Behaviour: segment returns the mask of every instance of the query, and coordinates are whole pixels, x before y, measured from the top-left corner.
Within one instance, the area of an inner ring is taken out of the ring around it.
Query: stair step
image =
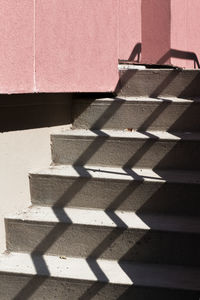
[[[160,170],[154,171],[150,169],[128,169],[94,166],[77,167],[61,165],[62,166],[54,166],[38,172],[32,172],[30,175],[30,186],[32,203],[38,205],[60,207],[79,207],[119,210],[143,212],[152,212],[162,214],[185,214],[193,216],[200,216],[200,203],[199,199],[200,191],[200,172],[196,171],[164,170]]]
[[[6,225],[7,247],[8,251],[23,252],[29,252],[47,254],[71,256],[78,256],[111,259],[120,259],[146,262],[151,263],[164,263],[200,266],[199,240],[200,230],[200,221],[198,217],[194,218],[175,216],[140,214],[122,211],[108,211],[89,209],[67,208],[62,209],[46,207],[33,207],[25,212],[5,218]],[[27,236],[32,237],[27,240]]]
[[[129,128],[140,131],[153,130],[157,130],[173,132],[180,131],[200,131],[199,117],[200,113],[200,100],[198,99],[190,100],[192,99],[168,98],[156,98],[134,97],[118,97],[116,98],[94,99],[76,99],[73,103],[73,116],[74,120],[73,125],[74,128],[90,129],[112,129],[119,130]]]
[[[173,232],[194,233],[200,233],[200,219],[195,217],[177,216],[158,215],[142,214],[138,216],[135,212],[117,211],[107,211],[91,209],[75,208],[55,208],[47,207],[33,206],[25,211],[19,213],[13,214],[6,218],[6,220],[14,220],[18,222],[40,222],[57,223],[61,222],[71,224],[108,227],[114,228],[137,229],[147,230],[151,229],[161,231],[161,230]]]
[[[96,130],[66,130],[59,134],[55,134],[51,136],[52,144],[52,159],[54,164],[83,165],[87,164],[91,165],[112,166],[133,167],[157,169],[200,169],[200,162],[199,158],[200,148],[200,133],[176,133],[158,132],[154,131],[141,133],[139,132],[119,131],[107,130],[102,131]]]
[[[120,79],[116,91],[117,94],[123,96],[137,96],[160,97],[178,97],[182,98],[199,97],[200,93],[200,70],[169,69],[156,69],[134,70],[129,69],[127,70],[120,70]]]
[[[166,300],[171,295],[170,299],[195,299],[199,296],[200,288],[199,277],[200,279],[200,271],[198,268],[164,265],[139,264],[113,261],[100,259],[96,260],[91,260],[79,258],[68,258],[64,259],[54,256],[40,256],[18,253],[5,254],[0,256],[0,291],[1,299],[7,300],[14,299],[27,299],[31,296],[35,299],[94,299],[112,299],[133,299],[133,294],[135,299],[142,299],[141,295],[147,295],[151,297],[150,299],[158,299],[159,296]]]

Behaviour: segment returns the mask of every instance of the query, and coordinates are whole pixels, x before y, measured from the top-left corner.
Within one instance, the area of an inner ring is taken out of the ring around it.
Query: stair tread
[[[192,98],[187,99],[175,97],[157,97],[159,98],[141,96],[137,97],[138,96],[129,96],[127,97],[121,96],[117,97],[109,98],[97,98],[93,99],[94,101],[89,105],[104,105],[108,103],[109,102],[122,102],[127,105],[131,104],[141,103],[142,106],[145,103],[168,103],[185,104],[190,103],[188,104],[195,103],[200,103],[200,98]],[[82,101],[86,101],[88,100],[86,99],[83,99],[79,98],[81,99],[76,99],[77,102]],[[90,99],[88,99],[90,101],[92,100]]]
[[[57,166],[52,166],[48,168],[42,170],[31,172],[29,176],[33,176],[42,175],[49,176],[72,177],[70,178],[78,177],[82,177],[98,179],[123,180],[150,181],[163,182],[186,183],[200,184],[200,171],[192,170],[156,170],[141,168],[132,168],[132,169],[116,167],[90,166],[92,165],[79,166],[63,165],[59,165]]]
[[[176,132],[172,133],[161,131],[149,131],[143,132],[124,130],[100,130],[78,129],[73,129],[67,130],[65,129],[60,132],[55,134],[50,135],[54,137],[70,138],[91,139],[99,137],[105,138],[124,139],[137,139],[148,140],[152,139],[164,141],[167,140],[177,141],[184,140],[189,140],[199,141],[200,139],[200,133],[198,132]]]
[[[152,230],[172,232],[191,233],[200,233],[200,219],[197,217],[193,217],[173,215],[161,215],[142,213],[138,214],[134,212],[120,211],[119,210],[113,211],[106,211],[99,209],[73,208],[56,208],[37,206],[33,206],[25,211],[11,215],[6,218],[7,221],[16,222],[24,222],[55,223],[63,223],[80,225],[91,226],[96,226],[114,228],[134,229],[145,230]]]
[[[66,258],[54,256],[36,256],[24,253],[12,253],[0,255],[0,273],[14,274],[51,276],[55,278],[62,278],[70,280],[82,280],[94,282],[108,282],[112,284],[131,285],[179,289],[192,290],[200,290],[200,285],[199,281],[200,275],[200,269],[196,268],[171,265],[141,264],[137,263],[118,262],[113,260],[98,259],[96,260],[80,258]]]

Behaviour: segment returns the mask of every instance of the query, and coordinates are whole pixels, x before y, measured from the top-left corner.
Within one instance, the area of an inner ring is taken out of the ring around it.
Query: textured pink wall
[[[200,59],[200,37],[199,33],[200,25],[200,0],[172,0],[171,3],[171,48],[176,50],[173,56],[172,52],[172,63],[180,66],[190,68],[194,68],[194,59],[196,54],[197,59]]]
[[[37,90],[43,92],[71,92],[75,91],[88,92],[97,92],[112,91],[118,79],[118,71],[117,67],[118,57],[118,41],[117,37],[118,5],[116,5],[116,0],[75,0],[71,1],[61,0],[36,0],[36,76]]]
[[[2,0],[0,14],[0,93],[51,92],[99,92],[114,91],[118,78],[118,72],[117,68],[118,58],[138,61],[139,46],[142,42],[142,62],[151,63],[169,63],[190,68],[194,68],[194,62],[200,54],[200,40],[199,36],[200,20],[200,0],[75,0],[71,1],[61,0]]]
[[[200,20],[200,0],[142,0],[142,61],[148,63],[171,64],[187,68],[192,68],[197,67],[200,54],[200,40],[199,36]]]
[[[33,41],[34,37],[33,33],[34,31],[34,4],[33,0],[1,0],[0,19],[0,93],[17,93],[32,92],[34,83],[34,45]]]
[[[142,43],[141,42],[141,0],[119,0],[119,57],[120,59],[124,59],[135,58],[134,60],[138,60],[138,55],[134,56],[139,48],[138,44]]]
[[[170,6],[171,0],[142,0],[142,12],[141,10],[142,18],[142,62],[147,63],[158,63],[161,58],[170,50]],[[169,59],[164,62],[169,63]]]

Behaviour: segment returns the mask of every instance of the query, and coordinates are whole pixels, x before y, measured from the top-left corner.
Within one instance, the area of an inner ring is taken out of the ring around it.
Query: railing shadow
[[[197,56],[196,53],[192,52],[179,50],[175,49],[171,49],[159,59],[157,63],[160,64],[164,64],[171,58],[176,58],[186,60],[192,60],[194,63],[194,69],[198,68],[199,70],[200,66],[199,61]]]
[[[121,59],[120,58],[119,63],[129,62],[140,63],[141,59],[142,47],[142,43],[137,43],[134,47],[128,59],[129,60],[123,60]]]
[[[194,52],[186,51],[175,49],[171,49],[163,55],[157,62],[156,64],[148,64],[144,63],[143,65],[147,68],[165,68],[165,65],[171,58],[176,58],[184,60],[188,60],[193,61],[194,65],[194,69],[198,68],[199,70],[200,66],[200,65],[198,57],[196,53]],[[137,43],[133,49],[132,52],[127,60],[120,59],[118,63],[125,63],[130,64],[128,63],[135,64],[142,64],[141,61],[142,47],[142,43]],[[174,65],[168,64],[166,67],[169,67]]]
[[[115,223],[118,229],[114,228],[88,255],[86,259],[88,264],[98,280],[98,279],[104,282],[91,284],[80,297],[81,300],[85,299],[89,300],[98,295],[109,283],[109,279],[100,267],[96,259],[104,257],[104,253],[111,247],[114,242],[122,236],[127,231],[127,226],[119,216],[115,213],[130,196],[134,203],[136,199],[135,193],[145,185],[145,178],[139,175],[130,169],[152,148],[157,141],[157,138],[145,144],[135,152],[123,166],[123,170],[129,174],[133,179],[114,198],[106,208],[105,212],[110,219]],[[68,230],[72,223],[69,217],[64,210],[64,207],[69,206],[74,197],[81,191],[85,184],[92,179],[90,174],[86,167],[84,171],[85,178],[83,181],[79,178],[71,183],[53,205],[52,209],[60,222],[66,221],[66,226],[62,226],[58,223],[48,234],[44,239],[38,242],[31,255],[36,271],[44,273],[46,277],[38,281],[37,277],[31,279],[28,283],[13,299],[17,300],[30,298],[43,283],[50,274],[48,267],[41,255],[48,254],[50,248],[57,240],[60,235]],[[147,232],[143,231],[139,236],[139,239],[130,246],[127,252],[120,257],[119,262],[126,260],[149,262],[153,259],[155,264],[161,262],[170,263],[162,257],[165,247],[170,250],[170,245],[167,246],[167,238],[161,237],[162,242],[156,241],[151,231]],[[164,182],[157,185],[152,193],[146,195],[142,203],[135,209],[136,213],[142,220],[146,224],[151,228],[152,224],[145,212],[171,213],[175,203],[168,197],[174,193],[175,186],[168,190],[167,183]],[[104,139],[98,136],[89,146],[84,152],[82,152],[74,163],[74,167],[81,177],[83,170],[80,171],[79,165],[86,165],[92,156],[99,151],[109,137],[101,130]],[[124,268],[124,272],[135,282],[135,286],[126,286],[119,299],[133,299],[133,295],[137,299],[144,299],[144,290],[148,296],[153,294],[152,289],[144,288],[137,286],[137,276],[133,274],[129,274],[128,270]],[[137,131],[147,131],[151,125],[167,108],[172,103],[168,100],[165,105],[162,102],[143,123]],[[162,295],[162,299],[173,299],[177,292],[177,297],[188,294],[193,297],[196,297],[197,293],[176,291],[167,290],[163,289],[156,289],[154,296]],[[116,109],[111,106],[99,118],[91,127],[93,131],[98,123],[103,127],[109,119],[116,113]],[[164,88],[175,78],[176,72],[174,76],[171,80],[166,80],[156,88],[152,95],[157,98]],[[180,188],[180,194],[185,188],[186,194],[184,202],[186,204],[188,195],[194,196],[184,183]],[[165,181],[165,178],[162,171],[159,171],[159,166],[163,164],[161,160],[154,168],[156,173]],[[171,127],[173,131],[180,120],[175,120]],[[189,199],[196,205],[198,196],[199,188],[197,188],[197,194],[194,200]],[[158,248],[162,256],[156,260],[155,253],[158,253]],[[196,252],[195,262],[199,264],[199,254]],[[188,253],[188,256],[194,256],[194,247],[191,247],[193,251]],[[197,250],[199,249],[198,238],[195,245]],[[181,204],[181,199],[176,198],[176,203]],[[170,261],[173,265],[173,252]],[[177,246],[173,245],[172,253]],[[117,107],[119,110],[123,103]],[[151,133],[146,134],[151,138]],[[161,202],[159,198],[164,197]],[[195,239],[193,235],[191,242]],[[189,84],[193,86],[193,81]],[[180,214],[184,213],[180,209]],[[188,114],[185,110],[184,114]],[[192,88],[189,86],[186,89]]]

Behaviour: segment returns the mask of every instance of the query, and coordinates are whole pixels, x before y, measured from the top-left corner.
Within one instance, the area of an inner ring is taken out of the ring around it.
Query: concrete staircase
[[[198,84],[199,72],[194,71],[167,70],[121,70],[120,92],[118,98],[94,99],[82,98],[74,99],[73,106],[74,119],[73,129],[51,135],[52,149],[52,166],[44,170],[30,174],[30,186],[32,205],[27,211],[6,218],[7,253],[0,256],[0,300],[48,299],[132,299],[137,300],[156,299],[183,299],[198,300],[200,296],[200,161],[200,101],[196,98],[200,93]],[[152,90],[160,90],[161,98],[152,96]]]

